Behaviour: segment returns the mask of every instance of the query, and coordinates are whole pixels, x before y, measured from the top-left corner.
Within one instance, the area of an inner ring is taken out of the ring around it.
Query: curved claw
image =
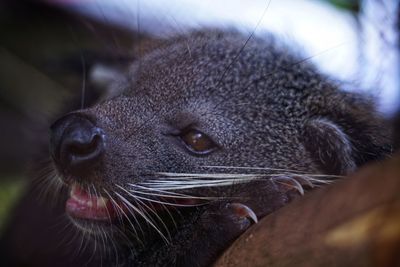
[[[234,210],[236,215],[243,218],[243,217],[251,219],[254,223],[258,223],[258,219],[256,215],[252,209],[245,205],[240,203],[231,203],[229,204]]]

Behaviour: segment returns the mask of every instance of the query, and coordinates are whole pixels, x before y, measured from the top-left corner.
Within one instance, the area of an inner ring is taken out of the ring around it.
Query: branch
[[[268,216],[252,227],[231,246],[217,262],[216,267],[261,266],[305,266],[309,267],[318,266],[400,266],[400,153],[395,158],[363,169],[354,175],[335,184],[315,191]]]

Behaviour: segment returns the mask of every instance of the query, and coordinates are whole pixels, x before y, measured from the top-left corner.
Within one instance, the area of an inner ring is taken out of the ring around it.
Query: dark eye
[[[217,146],[210,137],[209,137],[205,134],[199,131],[194,129],[190,129],[182,133],[180,136],[182,140],[190,151],[195,153],[198,154],[207,154],[213,151],[217,148]]]

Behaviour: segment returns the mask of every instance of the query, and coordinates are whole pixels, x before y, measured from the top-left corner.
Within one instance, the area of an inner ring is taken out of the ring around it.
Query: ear
[[[324,118],[318,118],[307,121],[304,126],[303,133],[303,143],[308,152],[309,152],[315,161],[320,165],[323,170],[329,174],[346,174],[354,171],[356,167],[356,163],[353,157],[353,147],[348,136],[346,134],[336,123]]]

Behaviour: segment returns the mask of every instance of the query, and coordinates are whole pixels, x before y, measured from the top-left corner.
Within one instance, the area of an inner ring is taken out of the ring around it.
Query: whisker
[[[171,235],[169,229],[159,215],[154,211],[154,207],[150,207],[144,202],[128,191],[124,188],[118,185],[117,186],[131,196],[132,196],[135,202],[140,202],[141,205],[138,205],[139,207],[144,206],[148,210],[156,216],[156,217],[161,223],[166,230],[168,235],[168,237],[171,241]],[[151,217],[146,210],[146,209],[142,209],[143,212],[147,214],[150,219]],[[151,206],[151,201],[150,204]]]
[[[253,37],[257,29],[260,25],[269,7],[272,0],[269,0],[267,5],[264,10],[263,13],[258,21],[256,25],[248,37],[245,41],[243,45],[233,59],[228,65],[225,69],[217,83],[216,86],[218,88],[224,78],[233,65],[235,63],[236,63],[239,57],[242,53],[249,42]]]
[[[135,236],[139,236],[138,235],[136,228],[133,224],[129,217],[116,201],[114,199],[108,191],[104,189],[105,192],[109,198],[113,205],[115,210],[120,214],[117,216],[122,216],[120,217],[119,218],[122,223],[122,217],[125,217],[134,232]],[[138,225],[142,232],[143,234],[143,230],[142,230],[138,221],[134,213],[130,210],[129,211],[132,215],[137,225]]]
[[[143,183],[142,184],[154,187],[155,188],[165,190],[178,190],[195,188],[208,187],[212,187],[231,186],[232,184],[247,183],[254,180],[258,180],[261,178],[255,178],[251,179],[247,178],[248,179],[227,179],[210,181],[210,180],[187,181],[175,181],[168,183],[163,180],[153,180]]]
[[[155,192],[169,195],[174,196],[190,197],[192,196],[181,193],[170,191],[166,191],[152,188],[144,186],[140,184],[134,184],[128,183],[128,185],[132,187],[136,187],[143,190],[150,191],[155,191]]]
[[[209,178],[220,177],[224,178],[225,177],[229,178],[230,177],[252,177],[259,176],[257,177],[266,176],[270,176],[293,175],[303,175],[313,177],[336,178],[343,178],[344,176],[337,175],[319,174],[311,174],[304,172],[295,173],[297,172],[283,169],[275,169],[273,170],[278,170],[285,171],[284,173],[280,173],[262,174],[259,173],[255,174],[247,174],[249,173],[244,174],[218,173],[209,173],[211,174],[205,173],[177,173],[161,172],[157,172],[157,174],[162,175],[173,177],[197,178],[202,177]],[[231,167],[234,168],[247,168],[245,167]],[[257,168],[260,170],[264,170],[264,168]],[[222,167],[220,168],[224,168],[226,167]],[[268,168],[266,169],[270,169],[272,168]]]
[[[55,170],[51,166],[47,166],[47,167],[43,169],[33,181],[34,186],[34,190],[37,191],[37,197],[39,201],[45,201],[49,203],[54,207],[57,203],[58,197],[63,187],[63,184],[59,178]]]
[[[147,193],[149,194],[147,195],[155,195],[153,192],[160,192],[164,194],[171,195],[171,197],[175,197],[176,198],[178,196],[188,198],[199,198],[197,197],[188,195],[180,193],[173,192],[156,189],[143,186],[135,184],[127,184],[130,186],[139,188],[143,190],[150,191],[152,191]],[[168,208],[166,204],[161,203],[157,203],[160,204],[163,209],[167,212],[171,219],[173,223],[175,228],[177,228],[177,224],[173,215],[171,214],[170,209],[171,208],[175,209],[176,212],[180,214],[176,208],[177,207],[171,206],[173,207]],[[145,194],[145,192],[139,191],[138,191],[135,193]],[[200,198],[204,199],[204,197],[202,197]],[[161,195],[159,196],[164,196],[162,195]]]
[[[301,173],[305,174],[307,172],[297,170],[280,168],[262,167],[255,167],[237,166],[227,166],[209,165],[203,165],[205,166],[200,166],[198,167],[205,168],[224,169],[235,169],[254,170],[262,170],[281,171],[295,173]]]
[[[179,199],[194,199],[207,200],[211,200],[220,199],[219,197],[215,197],[199,196],[189,195],[175,192],[166,190],[162,190],[158,188],[154,188],[141,185],[129,184],[127,184],[133,187],[137,187],[151,192],[147,192],[139,191],[136,192],[142,194],[146,195],[159,196],[163,197],[164,195],[162,194],[156,194],[152,193],[153,191],[156,192],[166,193],[165,197]]]
[[[183,196],[167,195],[150,192],[145,192],[137,190],[134,190],[130,189],[129,192],[130,192],[143,195],[154,196],[166,198],[183,199],[195,199],[208,200],[212,198],[212,197],[191,196],[189,195]]]
[[[158,228],[156,225],[154,225],[152,221],[139,209],[132,204],[127,199],[117,192],[114,193],[127,205],[135,211],[150,225],[156,230],[167,244],[169,244],[169,241],[165,236]]]
[[[242,177],[253,177],[256,175],[261,175],[259,174],[240,174],[220,173],[214,173],[210,174],[204,173],[175,173],[161,172],[156,173],[160,175],[168,176],[176,178],[178,177],[189,178],[200,178],[198,177],[213,178],[220,177],[225,178],[236,177],[240,175]]]
[[[80,57],[82,69],[82,77],[81,94],[81,109],[85,108],[84,107],[85,102],[86,88],[86,64],[84,56],[82,51],[80,51]]]
[[[143,200],[160,204],[168,205],[168,206],[185,207],[192,207],[201,205],[203,204],[181,204],[169,202],[161,201],[162,200],[157,200],[140,196],[135,195],[136,198]]]
[[[213,173],[209,174],[199,173],[178,173],[158,172],[157,175],[162,175],[165,177],[158,177],[139,184],[146,188],[150,188],[165,191],[161,194],[155,194],[158,195],[165,195],[169,196],[169,190],[180,190],[197,188],[230,186],[237,184],[248,183],[254,181],[288,179],[283,177],[290,177],[294,182],[300,193],[303,192],[300,181],[308,186],[313,187],[316,185],[329,184],[342,176],[337,175],[315,174],[311,174],[291,172],[260,174],[249,174]]]

